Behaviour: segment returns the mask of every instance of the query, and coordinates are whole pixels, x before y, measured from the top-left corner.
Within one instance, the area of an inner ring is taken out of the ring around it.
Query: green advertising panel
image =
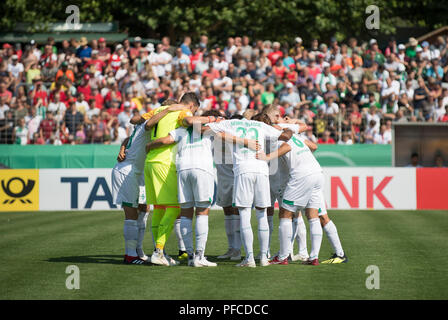
[[[46,145],[29,145],[25,146],[13,145],[0,145],[0,164],[15,169],[40,168],[111,168],[115,165],[117,156],[119,149],[119,145],[64,145],[60,146]],[[391,145],[352,145],[348,146],[330,145],[320,145],[315,154],[318,160],[322,166],[331,166],[335,167],[354,166],[387,167],[391,166]]]

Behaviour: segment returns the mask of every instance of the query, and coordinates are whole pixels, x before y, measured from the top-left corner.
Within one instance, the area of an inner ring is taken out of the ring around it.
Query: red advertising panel
[[[416,179],[417,177],[417,209],[435,209],[448,210],[448,168],[417,168]]]

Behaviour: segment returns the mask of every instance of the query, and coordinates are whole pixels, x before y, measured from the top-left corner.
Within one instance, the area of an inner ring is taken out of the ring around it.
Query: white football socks
[[[297,242],[299,251],[299,254],[303,256],[310,256],[308,255],[307,242],[307,232],[305,223],[302,216],[301,216],[297,218],[297,220],[296,233],[295,238]],[[291,240],[294,241],[294,238]]]
[[[233,234],[233,241],[232,248],[235,250],[240,251],[241,249],[241,242],[240,223],[240,216],[238,215],[232,215],[231,214],[233,227],[232,226]]]
[[[322,235],[323,233],[319,218],[314,218],[309,220],[310,231],[311,243],[311,250],[309,259],[311,260],[318,259],[318,257],[321,245],[322,239]]]
[[[260,248],[261,257],[259,258],[262,259],[267,258],[268,251],[269,249],[269,227],[266,208],[262,209],[256,209],[256,215],[258,223],[258,237]]]
[[[208,236],[208,228],[209,230],[208,222],[209,218],[208,215],[197,215],[196,218],[196,224],[195,228],[196,234],[196,252],[199,252],[201,256],[199,257],[201,260],[204,255],[207,240]]]
[[[144,249],[143,248],[143,242],[145,234],[148,216],[148,212],[139,212],[137,223],[138,229],[137,249],[140,250]]]
[[[239,208],[240,218],[240,230],[242,243],[243,243],[246,254],[246,259],[250,261],[250,260],[254,260],[253,251],[253,234],[251,224],[251,208]]]
[[[269,234],[268,249],[268,253],[270,250],[271,240],[273,229],[273,215],[271,216],[267,216],[268,223],[269,227]]]
[[[186,251],[186,250],[182,235],[181,228],[180,223],[181,225],[181,219],[176,219],[174,225],[175,232],[177,240],[178,240],[178,249],[182,251]]]
[[[137,251],[136,253],[138,235],[138,231],[137,220],[125,220],[124,222],[124,226],[123,231],[125,243],[125,254],[129,256],[137,257]]]
[[[224,218],[225,229],[227,237],[228,243],[228,249],[233,248],[234,238],[233,240],[234,235],[233,224],[233,215],[225,215]]]
[[[187,252],[189,256],[193,256],[194,252],[193,243],[192,232],[193,234],[192,225],[192,219],[182,216],[181,215],[180,224],[181,236],[185,247]]]
[[[339,257],[343,257],[344,256],[344,252],[338,234],[337,229],[334,223],[330,220],[323,228],[327,236],[334,251]]]
[[[279,224],[279,236],[280,244],[279,259],[282,260],[286,259],[292,251],[291,246],[292,248],[292,235],[293,233],[292,220],[288,218],[281,218]]]

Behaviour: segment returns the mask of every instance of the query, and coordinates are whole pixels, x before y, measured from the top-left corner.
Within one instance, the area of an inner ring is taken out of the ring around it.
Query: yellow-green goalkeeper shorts
[[[179,205],[178,202],[177,173],[175,163],[168,164],[146,162],[144,172],[145,176],[146,198],[148,204],[159,205]]]

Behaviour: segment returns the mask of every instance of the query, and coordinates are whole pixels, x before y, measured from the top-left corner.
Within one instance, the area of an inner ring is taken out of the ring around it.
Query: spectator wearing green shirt
[[[41,75],[41,70],[38,63],[36,62],[32,62],[29,67],[26,71],[26,83],[30,85],[32,84],[32,80],[37,77],[40,77]]]
[[[418,46],[418,42],[414,37],[410,37],[412,38],[409,38],[409,46],[406,50],[406,56],[412,59],[413,58],[415,58],[417,53],[416,50]]]
[[[263,104],[264,105],[272,104],[275,98],[275,89],[273,84],[269,84],[267,90],[261,94],[261,101]]]

